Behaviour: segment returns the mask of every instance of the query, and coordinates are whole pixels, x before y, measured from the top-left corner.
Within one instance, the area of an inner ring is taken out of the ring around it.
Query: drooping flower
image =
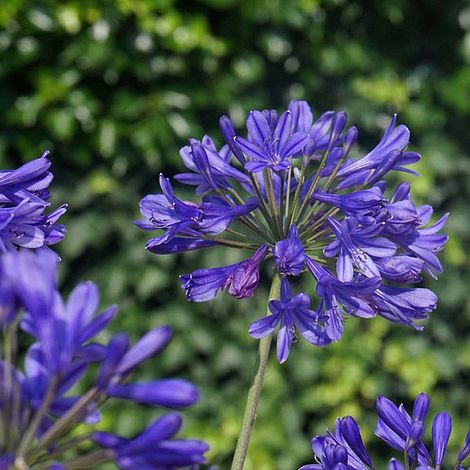
[[[375,432],[377,436],[393,449],[399,451],[403,454],[403,463],[393,457],[389,462],[387,470],[403,470],[407,468],[413,468],[417,470],[440,470],[443,465],[452,427],[450,416],[444,412],[438,413],[434,418],[432,424],[432,453],[427,449],[425,442],[425,423],[429,408],[429,398],[427,394],[421,392],[415,399],[412,414],[408,413],[403,405],[397,406],[387,398],[380,395],[377,399],[377,412],[379,417]],[[352,417],[348,416],[336,421],[336,427],[334,432],[328,430],[324,436],[317,436],[312,439],[312,447],[317,463],[302,466],[299,470],[371,470],[375,468],[363,443],[358,425]],[[463,470],[462,463],[470,456],[470,432],[469,432],[458,454],[457,461],[451,468]]]
[[[9,285],[14,302],[6,302],[20,322],[5,322],[2,330],[9,340],[6,344],[15,345],[16,327],[17,323],[25,336],[31,339],[25,356],[24,370],[10,360],[18,355],[14,349],[0,361],[0,417],[3,428],[10,431],[0,437],[0,467],[5,469],[42,467],[51,469],[88,468],[101,462],[114,461],[119,468],[158,468],[162,470],[172,470],[202,463],[208,447],[203,441],[174,438],[181,425],[181,417],[174,412],[163,414],[139,435],[129,438],[103,433],[86,433],[88,454],[68,446],[72,431],[79,423],[84,427],[100,422],[100,405],[107,400],[125,400],[149,406],[167,408],[183,408],[194,404],[199,399],[199,392],[192,383],[179,379],[167,379],[136,382],[131,380],[133,372],[145,361],[160,353],[173,336],[169,326],[160,326],[149,332],[131,347],[127,334],[121,333],[114,334],[107,344],[98,343],[95,338],[115,316],[117,308],[111,307],[96,315],[99,304],[99,291],[92,282],[80,283],[65,301],[57,290],[56,273],[58,256],[45,247],[37,250],[22,250],[5,253],[0,257],[2,273]],[[77,394],[77,384],[90,383],[90,375],[96,370],[96,378],[82,394]],[[88,378],[82,381],[86,373]]]
[[[18,247],[31,248],[37,248],[47,245],[53,245],[62,240],[65,235],[65,227],[56,221],[66,212],[67,206],[63,205],[47,215],[46,210],[50,205],[49,201],[50,195],[47,189],[53,178],[49,170],[51,163],[48,157],[49,152],[45,151],[40,157],[25,164],[14,170],[6,170],[0,171],[0,251],[11,251]]]
[[[384,177],[391,171],[415,173],[407,167],[421,159],[418,153],[408,150],[410,132],[405,125],[397,125],[395,115],[376,147],[365,155],[353,154],[358,135],[357,127],[346,127],[347,113],[328,111],[315,120],[308,103],[295,100],[288,105],[288,110],[280,114],[273,110],[251,111],[246,118],[246,133],[239,136],[228,116],[221,116],[219,125],[225,144],[219,150],[211,137],[204,136],[201,141],[193,139],[179,152],[188,171],[174,176],[181,183],[194,186],[198,201],[184,201],[177,198],[168,179],[160,177],[161,194],[148,195],[141,200],[142,220],[136,222],[143,230],[158,232],[147,244],[147,249],[158,255],[218,246],[228,246],[249,252],[244,261],[227,266],[201,269],[179,277],[188,300],[199,302],[211,300],[223,289],[238,300],[252,296],[259,282],[261,263],[272,259],[274,268],[281,277],[288,278],[310,271],[313,275],[320,304],[311,310],[309,320],[317,323],[318,331],[325,331],[330,341],[338,341],[343,333],[343,316],[352,315],[368,318],[378,316],[419,329],[423,326],[415,321],[425,319],[436,306],[436,298],[431,291],[410,286],[420,282],[424,271],[434,276],[442,270],[437,254],[447,242],[447,236],[439,233],[445,223],[447,215],[429,226],[432,209],[428,206],[416,207],[411,199],[410,185],[402,182],[389,196]]]

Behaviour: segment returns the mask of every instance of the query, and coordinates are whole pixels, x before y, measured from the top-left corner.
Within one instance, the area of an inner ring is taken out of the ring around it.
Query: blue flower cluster
[[[425,271],[434,277],[442,270],[437,254],[445,245],[448,236],[438,233],[446,223],[447,215],[431,224],[433,209],[428,205],[416,206],[411,199],[409,183],[402,182],[389,195],[384,176],[392,171],[416,174],[407,167],[421,159],[418,153],[407,150],[411,132],[403,125],[397,125],[394,116],[380,141],[370,152],[351,158],[351,150],[359,134],[355,127],[346,128],[346,113],[329,111],[314,120],[309,104],[303,101],[292,101],[282,115],[273,110],[251,111],[246,120],[247,135],[238,136],[228,116],[223,116],[218,123],[226,144],[219,149],[210,137],[204,136],[202,140],[191,139],[189,145],[182,148],[180,154],[188,172],[175,175],[175,179],[181,183],[194,186],[196,195],[203,198],[197,202],[180,200],[175,194],[170,179],[160,176],[161,194],[149,194],[142,199],[140,206],[143,219],[135,223],[146,231],[159,230],[158,235],[147,242],[146,249],[158,255],[222,245],[247,250],[252,254],[243,261],[227,266],[199,270],[179,277],[188,300],[198,302],[212,300],[221,289],[238,299],[252,296],[259,284],[261,261],[272,257],[275,269],[282,278],[282,295],[270,303],[272,317],[255,321],[250,328],[251,335],[257,339],[270,334],[280,325],[277,350],[280,362],[286,361],[297,330],[313,345],[324,346],[341,338],[344,327],[344,314],[368,318],[379,315],[391,321],[422,329],[415,321],[425,319],[436,306],[437,299],[432,291],[414,286]],[[315,281],[319,305],[312,310],[307,293],[293,294],[287,279],[308,271]]]
[[[415,399],[412,414],[409,414],[403,405],[397,406],[386,397],[378,396],[376,406],[379,419],[374,433],[390,447],[403,453],[403,463],[393,458],[389,461],[388,470],[403,470],[407,469],[424,470],[438,470],[442,468],[452,428],[452,419],[446,412],[439,412],[434,418],[432,424],[432,453],[424,443],[425,429],[425,422],[429,408],[429,398],[427,394],[421,392]],[[312,447],[317,463],[303,466],[298,470],[370,470],[375,468],[363,442],[358,425],[352,416],[347,416],[336,421],[335,431],[327,431],[326,435],[313,437],[312,442]],[[459,452],[453,468],[457,470],[464,470],[462,464],[470,455],[470,430]]]
[[[50,195],[48,188],[53,178],[53,174],[48,171],[51,164],[46,151],[38,158],[29,162],[14,170],[6,170],[0,171],[0,252],[10,251],[16,249],[16,247],[37,248],[47,245],[52,245],[62,240],[65,234],[65,227],[56,221],[66,212],[67,206],[63,205],[47,215],[45,211],[49,206]]]
[[[44,192],[51,177],[47,170],[49,161],[44,156],[16,170],[3,173],[0,177],[0,192],[11,199],[3,208],[5,230],[0,234],[6,252],[0,254],[0,327],[4,340],[0,344],[0,470],[46,469],[53,470],[91,469],[103,462],[113,462],[122,470],[149,469],[172,470],[180,468],[195,468],[205,461],[206,443],[198,440],[174,438],[182,424],[181,416],[173,411],[162,414],[137,436],[125,437],[94,430],[100,419],[100,406],[110,399],[126,400],[145,406],[175,409],[189,407],[199,399],[199,393],[195,386],[185,380],[169,379],[138,382],[130,381],[131,375],[142,363],[158,354],[170,341],[172,332],[169,326],[156,327],[131,346],[125,333],[115,333],[105,345],[95,338],[106,328],[118,311],[114,305],[98,314],[99,290],[93,282],[84,282],[75,287],[66,300],[59,293],[55,280],[59,257],[45,245],[59,240],[64,233],[64,228],[55,225],[56,215],[47,217],[42,213],[47,204],[39,202],[48,197]],[[76,389],[85,389],[84,393],[77,394]],[[76,434],[78,424],[83,433]],[[13,201],[23,196],[16,206]],[[21,345],[17,344],[20,329]]]

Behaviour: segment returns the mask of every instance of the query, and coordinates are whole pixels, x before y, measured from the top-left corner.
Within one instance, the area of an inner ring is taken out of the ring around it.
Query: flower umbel
[[[136,224],[146,231],[159,230],[159,234],[147,242],[147,249],[158,255],[223,245],[250,253],[244,261],[228,266],[197,270],[180,278],[188,300],[199,302],[211,300],[222,290],[239,299],[253,296],[259,281],[262,260],[274,259],[274,267],[283,278],[284,293],[289,291],[287,278],[310,272],[316,282],[320,304],[311,310],[307,293],[284,295],[275,308],[274,317],[252,326],[251,332],[256,338],[280,324],[283,346],[279,358],[286,359],[296,326],[304,337],[306,323],[317,338],[311,343],[322,346],[340,339],[343,333],[343,319],[346,314],[369,318],[379,315],[389,320],[418,329],[423,327],[415,321],[424,319],[436,306],[436,297],[430,290],[414,287],[424,270],[435,277],[442,269],[437,255],[447,242],[447,236],[438,233],[444,226],[447,215],[429,226],[433,208],[429,206],[416,207],[411,199],[409,183],[401,183],[389,197],[383,177],[392,171],[415,173],[407,167],[421,159],[418,153],[408,150],[410,132],[405,125],[396,125],[396,115],[392,118],[380,142],[370,152],[351,158],[351,152],[359,134],[355,127],[346,128],[347,113],[328,111],[315,120],[308,104],[303,101],[292,101],[282,115],[273,110],[251,111],[246,120],[246,135],[238,136],[228,116],[222,116],[219,122],[225,144],[219,150],[210,137],[204,136],[201,141],[193,139],[179,152],[189,172],[176,175],[175,179],[184,184],[195,186],[199,201],[183,201],[176,196],[169,180],[160,175],[160,184],[163,194],[152,194],[143,198],[140,205],[143,219]]]
[[[434,418],[432,424],[432,449],[431,453],[425,443],[425,423],[429,407],[429,397],[423,392],[416,397],[411,415],[403,405],[397,406],[386,397],[378,396],[376,405],[378,418],[375,434],[391,447],[403,454],[403,463],[393,458],[389,461],[388,470],[403,470],[412,468],[418,470],[438,470],[442,468],[452,427],[451,417],[445,412],[438,413]],[[371,470],[375,468],[368,453],[364,446],[358,426],[353,417],[347,416],[336,421],[336,427],[334,432],[328,430],[324,436],[317,436],[312,439],[312,447],[317,463],[303,466],[299,470]],[[463,470],[462,465],[470,454],[470,430],[458,454],[457,460],[451,468]]]

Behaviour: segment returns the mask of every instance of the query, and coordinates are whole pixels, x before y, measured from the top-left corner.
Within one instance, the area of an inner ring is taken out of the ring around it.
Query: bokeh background
[[[470,298],[469,294],[470,178],[470,4],[462,1],[412,0],[210,0],[188,1],[164,0],[4,0],[0,9],[0,166],[5,169],[38,156],[46,148],[53,150],[53,204],[69,202],[68,235],[58,249],[63,257],[62,276],[65,292],[79,280],[92,279],[101,287],[103,304],[118,303],[121,311],[112,328],[126,330],[135,338],[156,324],[171,323],[176,338],[163,355],[143,368],[142,376],[169,375],[189,378],[201,387],[202,402],[186,413],[185,435],[207,439],[212,447],[209,458],[222,469],[228,468],[258,344],[247,335],[248,324],[264,309],[267,291],[264,283],[253,300],[235,301],[225,294],[212,303],[193,305],[185,302],[176,275],[201,267],[228,262],[235,255],[223,249],[161,258],[144,251],[146,236],[133,226],[141,196],[156,190],[159,171],[169,176],[183,169],[177,151],[192,136],[199,138],[205,133],[217,136],[217,116],[227,112],[239,127],[250,108],[284,107],[291,98],[309,99],[317,115],[328,109],[345,110],[361,131],[359,143],[363,150],[378,141],[392,112],[412,129],[412,146],[424,155],[412,187],[415,199],[435,205],[438,214],[451,211],[448,228],[451,238],[443,254],[445,271],[438,281],[425,280],[439,295],[440,303],[422,334],[380,320],[349,320],[344,340],[322,351],[299,341],[284,366],[271,359],[247,470],[289,470],[311,461],[310,437],[333,425],[336,416],[355,414],[378,462],[385,461],[383,449],[373,437],[375,396],[382,393],[408,404],[419,391],[431,393],[433,411],[444,409],[454,413],[453,453],[470,426]],[[130,434],[142,427],[152,412],[145,409],[106,408],[102,426]],[[304,287],[312,294],[313,282]]]

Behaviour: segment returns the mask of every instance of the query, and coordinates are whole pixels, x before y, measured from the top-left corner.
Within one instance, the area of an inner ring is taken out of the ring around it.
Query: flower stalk
[[[243,470],[249,445],[253,431],[258,407],[259,403],[272,340],[272,334],[260,339],[257,360],[255,368],[255,375],[248,393],[241,429],[238,439],[232,463],[231,470]],[[273,278],[269,295],[269,300],[280,298],[280,276],[276,273]],[[268,307],[266,316],[271,314]]]

